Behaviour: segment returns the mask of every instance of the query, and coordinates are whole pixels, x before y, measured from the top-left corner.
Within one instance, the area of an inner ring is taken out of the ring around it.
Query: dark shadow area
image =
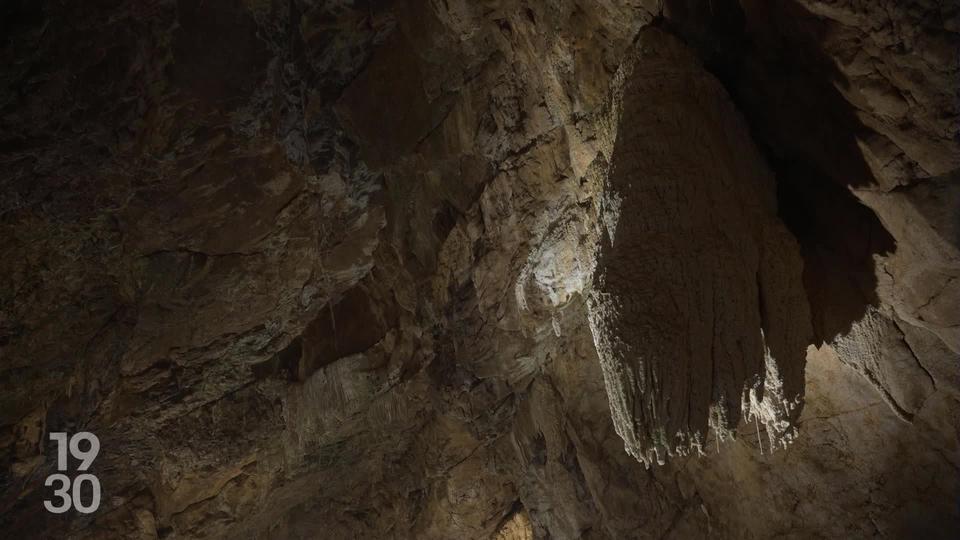
[[[0,49],[4,49],[14,43],[15,40],[20,39],[27,33],[36,32],[44,22],[43,2],[36,0],[8,0],[0,4]]]
[[[721,81],[748,122],[753,136],[776,176],[780,216],[800,243],[805,263],[804,280],[817,339],[825,342],[844,332],[872,306],[878,306],[873,255],[891,253],[895,248],[895,242],[872,211],[859,202],[849,189],[877,185],[856,141],[870,130],[857,118],[855,109],[835,87],[849,83],[821,46],[830,24],[791,0],[718,0],[707,3],[694,0],[666,0],[662,26],[683,39],[698,52],[706,68]]]
[[[389,303],[386,308],[380,308],[377,301],[364,286],[359,285],[350,289],[336,302],[321,309],[316,319],[309,323],[301,336],[296,339],[292,349],[281,352],[280,367],[295,375],[296,380],[303,381],[315,372],[341,358],[368,350],[383,338],[388,329],[396,325],[396,314]]]
[[[177,3],[179,25],[173,45],[174,62],[169,70],[171,81],[193,93],[204,103],[215,104],[220,107],[241,103],[254,89],[265,74],[265,68],[270,56],[266,46],[257,35],[257,26],[252,17],[239,2],[196,2],[184,0]]]
[[[866,307],[878,305],[873,255],[892,252],[895,247],[894,241],[870,209],[865,206],[847,189],[823,177],[821,173],[801,162],[769,159],[770,164],[777,172],[778,204],[781,218],[800,243],[804,264],[803,280],[810,307],[815,338],[821,343],[849,330],[851,323],[862,318]]]

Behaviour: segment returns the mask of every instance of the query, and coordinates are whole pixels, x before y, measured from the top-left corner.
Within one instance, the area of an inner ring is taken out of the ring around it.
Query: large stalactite
[[[614,423],[629,452],[647,463],[694,450],[702,455],[709,426],[717,439],[726,439],[741,421],[741,412],[752,421],[762,421],[776,444],[788,443],[801,408],[806,347],[811,340],[809,312],[801,281],[802,264],[797,244],[777,217],[774,178],[750,139],[748,129],[717,80],[706,72],[689,49],[661,30],[642,31],[636,45],[636,61],[628,68],[606,196],[608,230],[602,241],[590,307],[591,326],[603,368]]]

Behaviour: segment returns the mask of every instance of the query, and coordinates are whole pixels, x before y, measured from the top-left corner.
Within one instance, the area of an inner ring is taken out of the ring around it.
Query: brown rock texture
[[[625,82],[622,110],[609,178],[610,229],[600,251],[590,310],[591,326],[603,368],[614,422],[630,453],[643,461],[663,463],[665,456],[692,450],[703,454],[708,426],[723,440],[741,421],[741,412],[767,427],[775,444],[785,444],[792,436],[791,423],[801,402],[806,345],[811,341],[810,317],[801,279],[802,265],[798,246],[777,217],[774,180],[751,141],[746,128],[721,86],[677,39],[662,32],[644,30],[636,42],[638,58]]]
[[[0,427],[0,524],[4,537],[19,538],[950,538],[960,526],[960,278],[959,9],[946,2],[555,0],[100,0],[80,3],[12,0],[0,6]],[[91,469],[104,489],[96,513],[45,511],[57,451],[49,433],[95,432],[102,447]]]

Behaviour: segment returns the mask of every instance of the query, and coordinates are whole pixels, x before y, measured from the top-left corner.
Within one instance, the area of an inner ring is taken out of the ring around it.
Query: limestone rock
[[[638,57],[625,83],[622,114],[610,172],[609,197],[619,201],[618,215],[599,254],[595,286],[591,299],[590,321],[605,377],[615,426],[632,454],[646,463],[663,461],[667,455],[703,452],[709,426],[721,440],[741,421],[741,408],[748,417],[760,417],[780,444],[793,435],[788,426],[797,415],[802,396],[805,349],[810,340],[808,309],[801,285],[799,249],[777,218],[773,179],[722,87],[681,43],[662,31],[643,31],[636,44]]]
[[[946,4],[795,1],[511,0],[109,0],[82,3],[12,0],[0,7],[0,379],[0,528],[14,538],[590,538],[950,537],[960,522],[956,506],[960,372],[957,354],[957,10]],[[103,487],[101,508],[92,514],[45,512],[57,451],[48,434],[86,430],[98,435],[102,448],[91,469]]]

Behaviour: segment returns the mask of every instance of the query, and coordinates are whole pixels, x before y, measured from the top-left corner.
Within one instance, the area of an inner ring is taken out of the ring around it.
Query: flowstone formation
[[[605,228],[589,305],[590,325],[601,362],[614,424],[629,453],[648,464],[675,454],[703,453],[709,428],[718,442],[730,437],[742,418],[765,425],[771,444],[784,445],[794,436],[793,423],[801,411],[806,347],[811,340],[809,312],[801,281],[802,262],[797,244],[778,219],[773,177],[750,139],[748,129],[719,83],[681,42],[660,30],[641,31],[622,93],[622,107],[606,193]]]

